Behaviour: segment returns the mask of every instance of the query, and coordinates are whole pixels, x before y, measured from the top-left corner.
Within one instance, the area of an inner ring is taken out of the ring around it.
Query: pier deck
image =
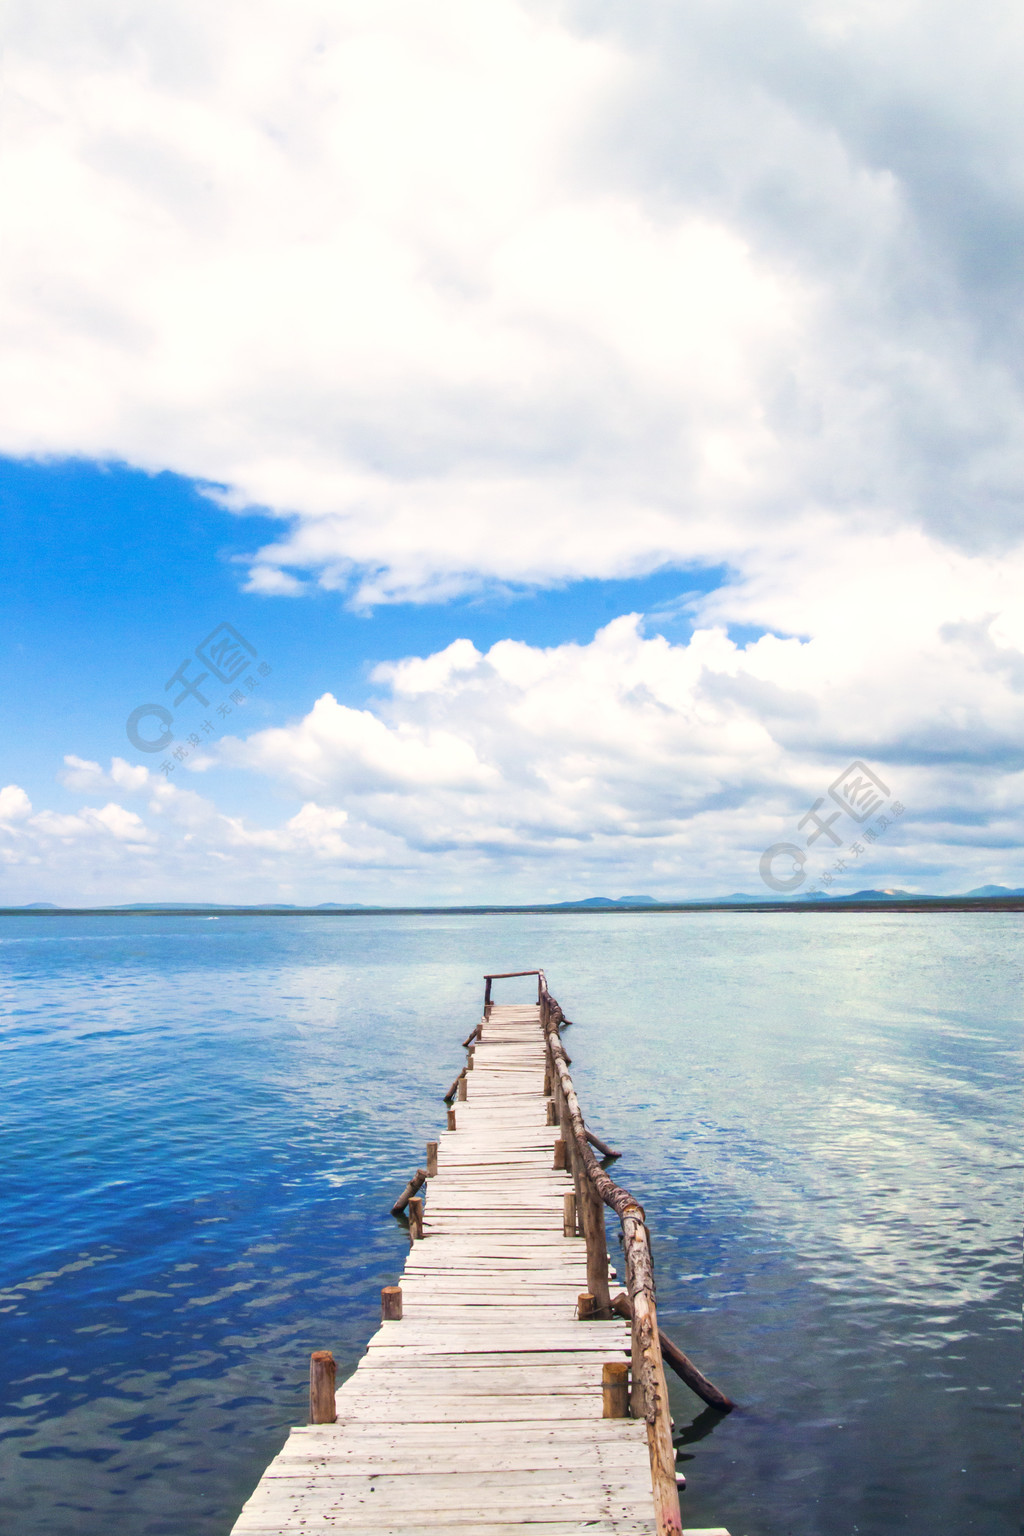
[[[602,1417],[602,1365],[630,1360],[631,1329],[622,1318],[578,1320],[577,1299],[588,1290],[586,1244],[563,1230],[564,1197],[574,1191],[573,1173],[552,1166],[560,1125],[547,1125],[546,1042],[540,1006],[488,1006],[453,1129],[440,1134],[436,1174],[428,1181],[423,1240],[412,1243],[401,1281],[402,1318],[382,1323],[354,1374],[336,1391],[337,1422],[294,1428],[242,1511],[232,1536],[280,1536],[296,1532],[343,1531],[349,1536],[510,1536],[522,1530],[538,1536],[653,1536],[657,1529],[645,1419]]]

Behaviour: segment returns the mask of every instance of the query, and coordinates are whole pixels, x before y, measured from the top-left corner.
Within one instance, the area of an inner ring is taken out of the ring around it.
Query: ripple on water
[[[813,921],[706,913],[682,916],[299,919],[0,919],[7,1127],[3,1166],[10,1236],[0,1261],[4,1378],[0,1415],[3,1519],[21,1535],[222,1536],[290,1423],[304,1419],[304,1361],[310,1348],[332,1347],[343,1373],[352,1369],[377,1318],[377,1290],[400,1270],[407,1240],[385,1211],[440,1122],[439,1089],[454,1076],[485,968],[543,963],[571,1018],[574,1071],[591,1124],[625,1151],[618,1175],[645,1201],[653,1229],[662,1323],[743,1406],[723,1420],[673,1384],[674,1411],[689,1478],[686,1523],[728,1525],[737,1536],[1008,1534],[1014,1525],[1011,1327],[1015,1333],[1020,920],[1014,915],[817,914]]]

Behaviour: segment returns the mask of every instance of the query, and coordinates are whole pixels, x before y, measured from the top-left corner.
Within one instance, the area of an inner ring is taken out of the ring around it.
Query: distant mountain
[[[335,910],[340,911],[363,910],[371,911],[378,910],[387,910],[377,905],[354,902],[343,903],[329,902],[318,903],[316,908],[310,910]]]
[[[211,911],[215,912],[247,910],[295,910],[295,904],[270,903],[245,906],[238,904],[199,902],[169,902],[160,902],[120,904],[115,908],[111,907],[106,910],[141,911]]]
[[[656,899],[646,895],[621,897],[614,899],[602,897],[583,898],[575,900],[552,903],[537,903],[559,909],[570,908],[601,908],[642,905],[659,905]]]
[[[57,910],[56,904],[49,902],[34,902],[26,906],[23,910],[42,910],[46,909]]]
[[[927,896],[916,895],[901,889],[893,888],[884,889],[866,889],[853,893],[836,896],[832,899],[838,902],[845,901],[865,901],[874,900],[883,901],[892,899],[901,900],[927,899]]]
[[[996,884],[988,884],[965,893],[969,897],[990,898],[994,897],[1013,896],[1017,897],[1024,896],[1024,888],[1010,888]]]

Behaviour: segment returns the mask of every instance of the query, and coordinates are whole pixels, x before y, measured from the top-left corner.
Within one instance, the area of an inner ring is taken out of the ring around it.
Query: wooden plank
[[[553,1169],[553,1146],[561,1128],[546,1124],[546,1053],[537,1005],[491,1007],[464,1080],[468,1097],[456,1105],[456,1129],[439,1132],[437,1170],[428,1184],[423,1239],[412,1247],[401,1279],[403,1319],[380,1324],[359,1364],[337,1392],[337,1423],[298,1427],[271,1464],[235,1526],[235,1536],[285,1536],[322,1527],[360,1536],[515,1536],[654,1536],[646,1425],[641,1420],[603,1420],[602,1366],[630,1354],[629,1328],[621,1319],[581,1323],[575,1317],[578,1295],[587,1288],[585,1244],[562,1233],[564,1194],[575,1189],[571,1174]]]

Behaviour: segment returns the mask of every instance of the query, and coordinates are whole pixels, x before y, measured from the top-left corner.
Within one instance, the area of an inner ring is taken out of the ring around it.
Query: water
[[[22,1536],[223,1536],[291,1423],[303,1421],[308,1351],[328,1346],[347,1372],[377,1323],[379,1287],[397,1278],[407,1241],[386,1210],[444,1120],[440,1096],[464,1059],[458,1043],[478,1017],[482,971],[542,964],[575,1027],[565,1035],[582,1104],[594,1129],[626,1152],[616,1175],[644,1201],[652,1227],[662,1325],[743,1408],[724,1420],[672,1387],[685,1470],[684,1525],[726,1524],[734,1536],[1004,1536],[1016,1529],[1019,1147],[1020,918],[1013,914],[879,914],[418,917],[414,918],[0,918],[0,991],[4,1006],[3,1250],[0,1259],[0,1528]]]

